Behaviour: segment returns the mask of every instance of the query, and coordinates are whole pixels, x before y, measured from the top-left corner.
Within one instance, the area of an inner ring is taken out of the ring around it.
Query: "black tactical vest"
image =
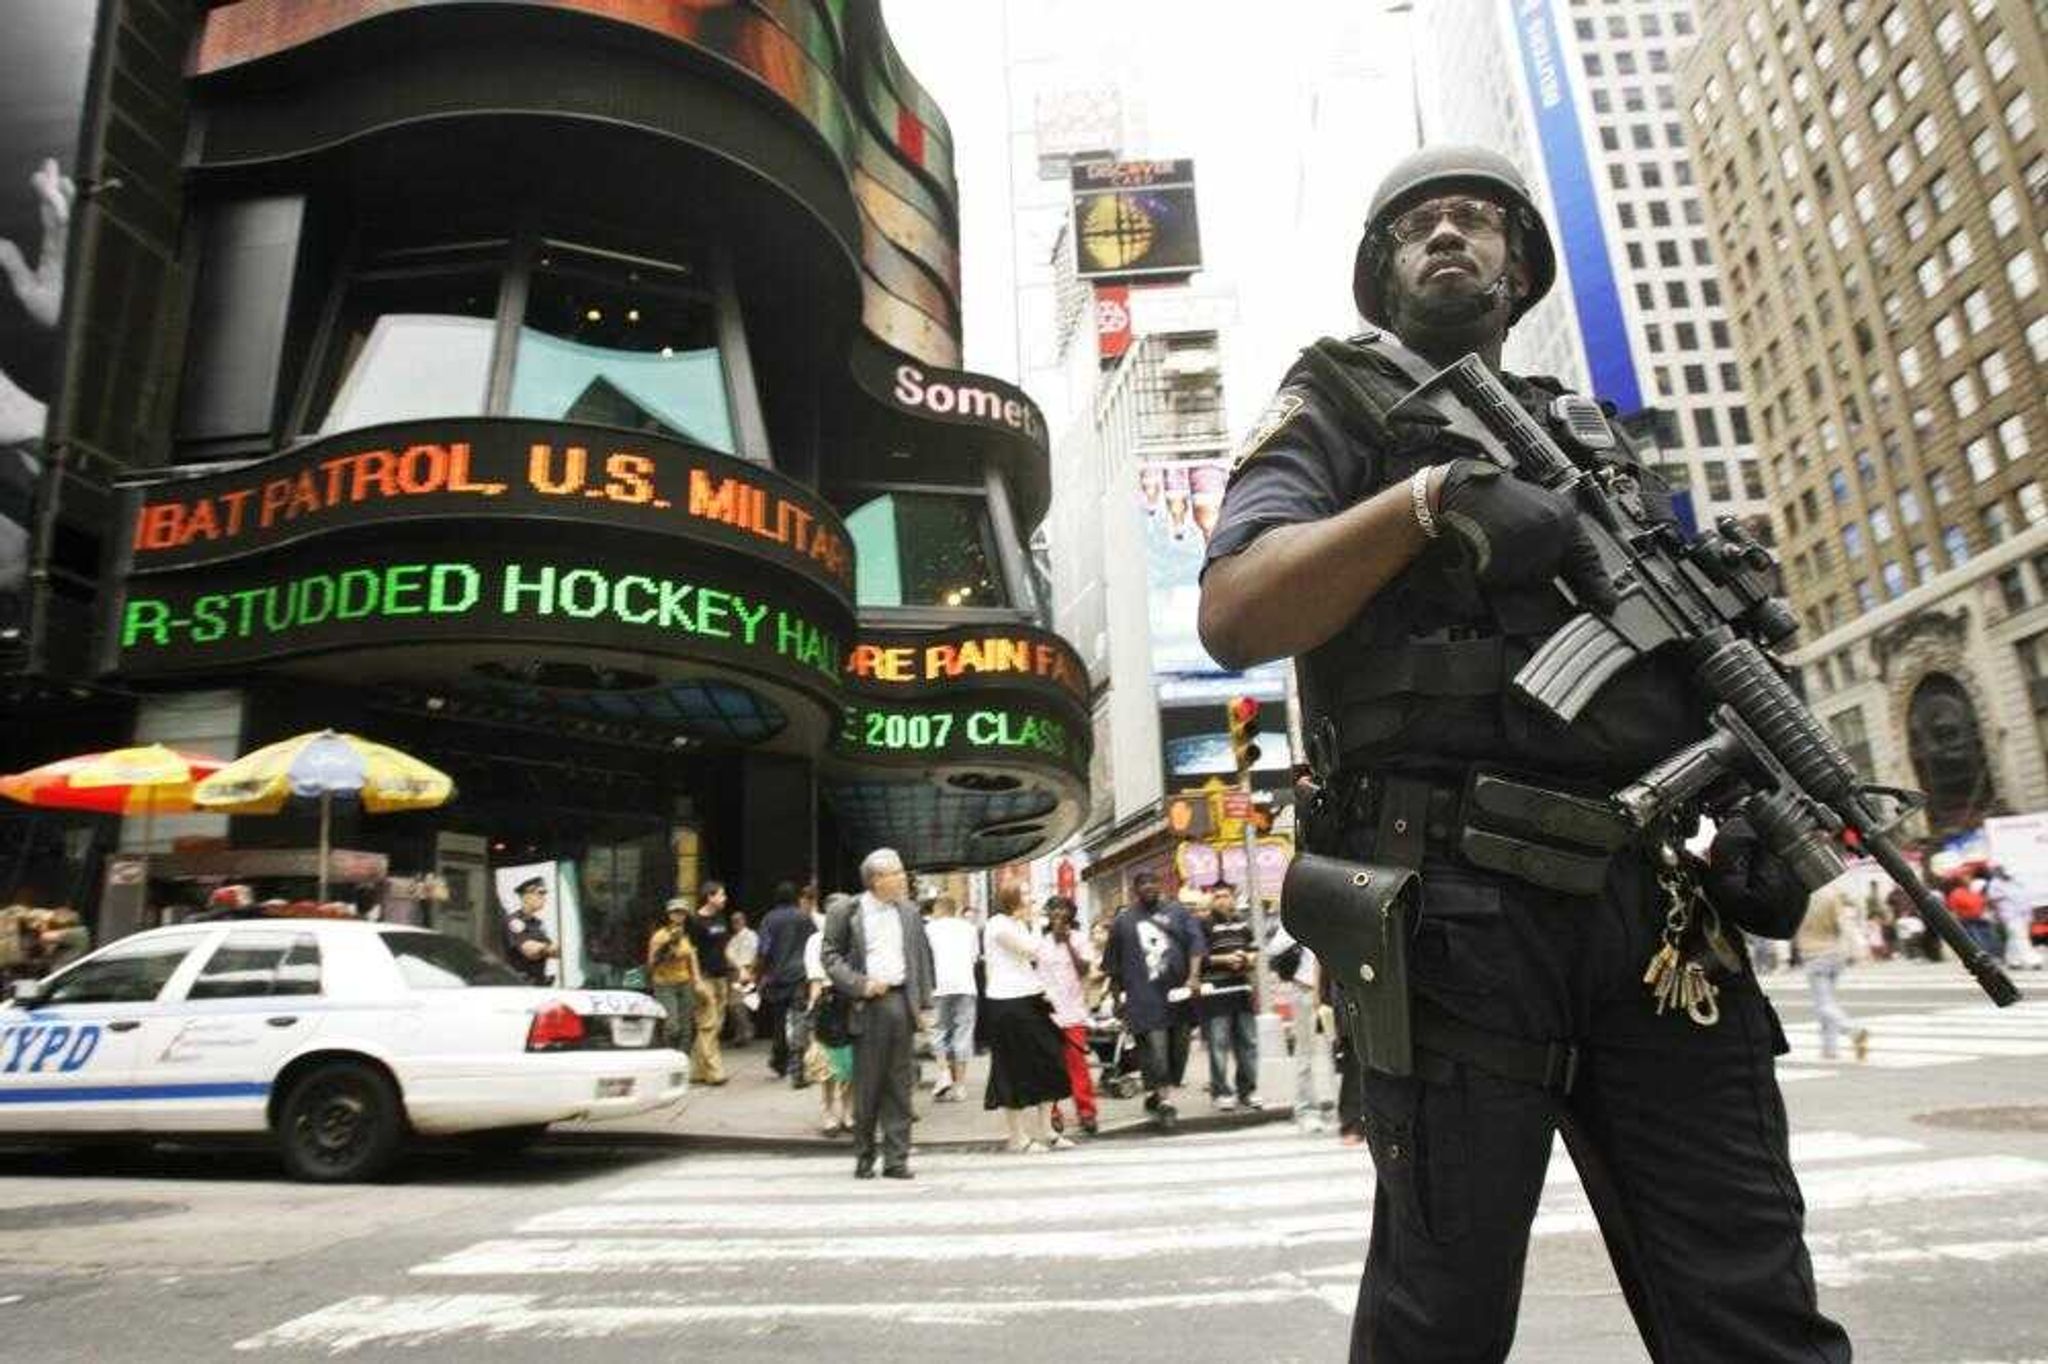
[[[1704,732],[1705,706],[1674,659],[1652,657],[1625,669],[1571,728],[1563,727],[1515,695],[1508,683],[1546,637],[1569,619],[1575,608],[1548,581],[1482,594],[1457,565],[1451,545],[1439,540],[1403,571],[1340,633],[1300,658],[1298,672],[1306,732],[1332,731],[1341,770],[1401,770],[1449,774],[1475,763],[1620,784]],[[1371,463],[1354,483],[1362,497],[1408,479],[1418,468],[1460,457],[1481,457],[1462,437],[1387,422],[1384,415],[1414,383],[1374,346],[1378,336],[1370,332],[1349,342],[1322,341],[1303,352],[1287,383],[1308,388],[1344,430],[1347,453]],[[1577,459],[1605,459],[1627,468],[1671,516],[1661,480],[1644,472],[1624,432],[1616,430],[1618,449],[1591,456],[1563,438],[1558,442]],[[1552,381],[1509,378],[1508,385],[1532,416],[1549,425],[1548,400],[1564,390]]]

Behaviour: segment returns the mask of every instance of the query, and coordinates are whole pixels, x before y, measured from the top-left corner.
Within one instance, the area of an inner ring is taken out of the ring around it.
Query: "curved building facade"
[[[441,763],[462,794],[446,811],[356,825],[349,842],[423,869],[450,839],[486,839],[494,854],[589,859],[631,848],[643,869],[681,847],[757,905],[776,881],[814,868],[840,880],[868,847],[888,843],[921,868],[983,867],[1053,847],[1084,815],[1089,740],[1086,671],[1044,620],[1023,546],[1050,500],[1045,423],[1019,389],[961,369],[958,235],[950,134],[941,113],[903,66],[871,0],[235,0],[210,6],[105,6],[80,168],[121,184],[82,205],[60,399],[52,408],[49,557],[103,525],[91,592],[51,575],[35,612],[41,666],[55,674],[88,636],[93,686],[136,698],[139,733],[177,738],[149,718],[199,694],[243,750],[307,726],[355,726]],[[302,838],[290,825],[237,821],[235,843]],[[641,874],[646,897],[689,875]]]

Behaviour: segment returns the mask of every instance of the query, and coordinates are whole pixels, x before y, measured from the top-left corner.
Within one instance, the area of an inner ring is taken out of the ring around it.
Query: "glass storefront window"
[[[968,494],[884,493],[860,504],[845,517],[856,553],[856,599],[859,606],[1007,607],[1011,601],[1000,574],[985,499]]]
[[[473,268],[364,274],[351,281],[344,303],[325,392],[324,413],[316,418],[316,432],[325,434],[391,421],[482,414],[486,407],[499,287],[499,271]]]
[[[513,415],[560,419],[660,432],[729,453],[736,447],[714,305],[684,268],[660,266],[547,245],[534,260],[507,411]]]

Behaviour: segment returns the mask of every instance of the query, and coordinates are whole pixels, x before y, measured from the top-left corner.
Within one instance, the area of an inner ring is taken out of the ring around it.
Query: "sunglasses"
[[[1427,201],[1404,212],[1394,219],[1389,230],[1394,239],[1401,244],[1410,244],[1423,240],[1432,234],[1441,220],[1448,217],[1459,232],[1469,235],[1482,231],[1504,232],[1508,211],[1499,204],[1484,200],[1462,197],[1450,197]]]

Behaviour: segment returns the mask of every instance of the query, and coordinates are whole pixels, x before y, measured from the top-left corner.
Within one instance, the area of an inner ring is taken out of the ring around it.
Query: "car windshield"
[[[487,956],[467,942],[435,932],[402,931],[380,933],[380,938],[393,957],[408,986],[414,989],[444,989],[484,986],[521,986],[528,984],[503,964]]]

